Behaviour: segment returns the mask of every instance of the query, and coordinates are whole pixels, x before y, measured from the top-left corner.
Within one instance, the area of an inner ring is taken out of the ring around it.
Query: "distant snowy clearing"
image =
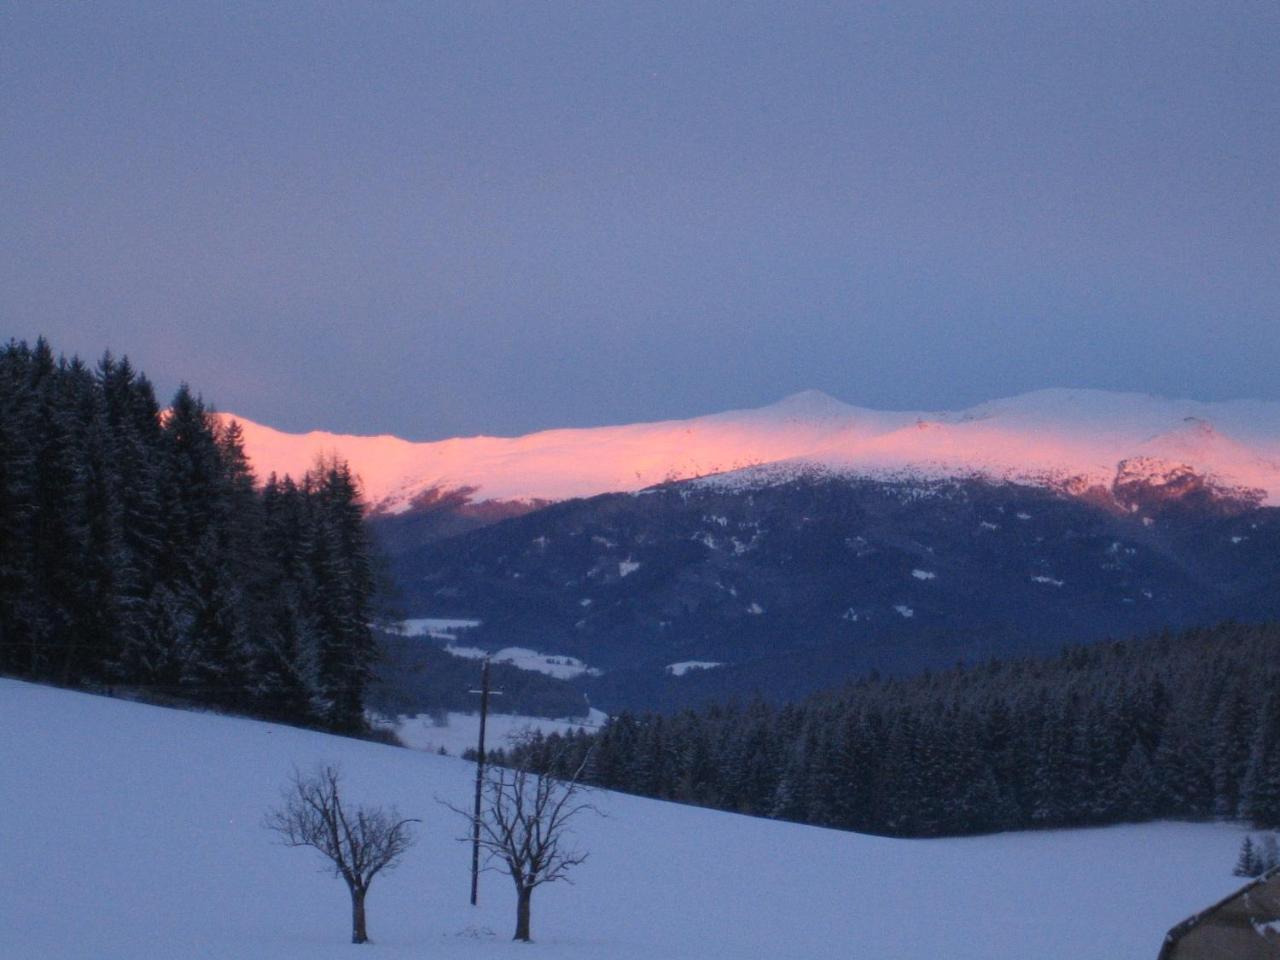
[[[482,621],[474,619],[444,618],[416,618],[402,621],[400,625],[401,632],[408,637],[425,637],[445,642],[444,650],[454,656],[470,659],[482,659],[488,655],[495,662],[506,663],[519,669],[538,672],[560,679],[571,679],[580,675],[599,676],[603,672],[570,655],[548,654],[521,647],[507,647],[491,653],[481,648],[457,644],[458,633],[480,626]]]
[[[480,626],[481,620],[438,618],[417,618],[401,621],[401,630],[405,636],[412,637],[428,636],[433,638],[450,640],[455,639],[458,631]]]
[[[478,743],[479,713],[447,712],[445,725],[438,725],[430,714],[398,718],[391,726],[402,742],[412,749],[437,752],[442,748],[451,756],[460,756],[467,750],[474,750]],[[563,733],[580,728],[595,729],[607,719],[605,712],[592,708],[587,717],[577,718],[553,719],[490,712],[486,721],[486,750],[508,746],[512,737],[528,730],[536,730],[548,735],[554,732]]]
[[[678,677],[682,676],[691,671],[713,669],[724,665],[722,662],[707,661],[685,661],[667,665],[665,669],[667,673]]]
[[[0,679],[0,725],[7,735],[0,794],[6,825],[0,878],[0,957],[18,960],[248,960],[451,960],[534,956],[548,960],[937,960],[1151,960],[1170,926],[1239,886],[1231,871],[1243,831],[1228,824],[1167,824],[923,841],[892,840],[786,824],[602,792],[595,797],[606,817],[582,820],[576,840],[591,856],[574,874],[576,883],[546,886],[533,897],[533,946],[511,943],[514,897],[507,877],[483,875],[478,909],[467,905],[469,853],[459,821],[435,801],[470,803],[474,766],[463,761],[252,721],[167,710]],[[397,870],[378,877],[368,897],[370,948],[349,944],[349,901],[344,886],[323,871],[313,851],[281,847],[260,825],[292,768],[310,769],[322,759],[342,764],[350,800],[397,805],[404,816],[421,817],[420,841]]]
[[[507,647],[491,653],[480,648],[454,645],[450,644],[445,647],[446,652],[458,657],[470,659],[481,659],[488,655],[494,663],[504,663],[523,670],[538,672],[560,679],[571,679],[581,675],[600,676],[603,672],[571,656],[556,654],[545,654],[523,647]]]

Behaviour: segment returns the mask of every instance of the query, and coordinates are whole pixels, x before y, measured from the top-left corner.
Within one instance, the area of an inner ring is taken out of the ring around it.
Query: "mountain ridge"
[[[1054,654],[1062,645],[1210,624],[1231,618],[1251,623],[1280,614],[1280,510],[1222,498],[1196,474],[1174,474],[1166,491],[1140,476],[1106,497],[1078,496],[1043,487],[989,481],[802,477],[747,490],[705,481],[664,485],[637,495],[622,493],[572,500],[453,535],[414,538],[417,514],[389,516],[374,524],[405,605],[415,616],[464,617],[480,623],[467,634],[467,644],[492,651],[515,645],[578,658],[604,673],[588,685],[592,703],[609,710],[627,707],[674,709],[756,692],[781,701],[872,671],[898,676],[996,657]],[[723,665],[672,677],[667,666],[692,660]]]
[[[391,435],[355,436],[318,431],[294,435],[230,414],[244,429],[246,451],[260,478],[272,472],[300,474],[321,454],[335,453],[352,463],[375,514],[399,514],[462,490],[468,502],[552,502],[612,492],[633,492],[667,481],[717,477],[717,482],[752,485],[797,472],[876,477],[983,477],[1082,492],[1095,487],[1109,490],[1134,463],[1148,463],[1153,477],[1188,469],[1219,487],[1263,504],[1280,502],[1280,402],[1252,400],[1205,402],[1099,390],[1054,388],[988,401],[957,411],[881,411],[854,406],[816,390],[801,391],[765,407],[725,411],[691,418],[600,427],[551,429],[515,437],[475,436],[414,443]]]

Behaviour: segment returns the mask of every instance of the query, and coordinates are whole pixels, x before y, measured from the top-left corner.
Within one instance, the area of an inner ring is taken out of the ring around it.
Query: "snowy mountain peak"
[[[774,404],[763,409],[789,418],[815,420],[839,418],[845,418],[856,415],[857,409],[819,390],[806,390],[788,396]]]
[[[1130,480],[1138,463],[1165,464],[1152,474],[1178,468],[1204,477],[1217,487],[1258,491],[1261,501],[1280,501],[1280,403],[1259,401],[1201,402],[1096,390],[1050,389],[989,401],[960,411],[878,411],[851,406],[815,389],[795,394],[769,406],[680,420],[593,428],[551,430],[513,438],[475,437],[416,443],[389,436],[363,437],[324,433],[288,434],[242,419],[247,451],[260,477],[272,472],[301,475],[320,453],[336,453],[349,461],[362,479],[367,498],[382,512],[402,512],[423,499],[464,488],[474,500],[554,501],[609,492],[635,491],[661,482],[720,475],[718,482],[753,483],[805,471],[856,475],[977,476],[1086,489],[1092,486],[1113,487],[1125,462]]]

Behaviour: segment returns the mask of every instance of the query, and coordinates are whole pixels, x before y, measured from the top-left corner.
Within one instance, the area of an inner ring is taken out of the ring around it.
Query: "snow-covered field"
[[[677,676],[683,676],[690,671],[714,669],[723,665],[723,663],[718,661],[683,661],[667,665],[665,669],[667,673]]]
[[[474,628],[481,624],[480,620],[448,618],[416,618],[402,621],[399,626],[402,634],[408,637],[429,637],[437,639],[456,640],[458,631]]]
[[[478,743],[479,714],[475,712],[450,712],[445,715],[445,725],[438,725],[431,715],[398,718],[391,727],[403,743],[412,749],[437,752],[443,747],[451,756],[461,756],[467,749],[475,749]],[[573,729],[599,727],[608,716],[602,711],[592,708],[585,718],[552,719],[509,714],[489,713],[486,722],[486,749],[490,750],[508,746],[512,737],[531,729],[548,734],[555,732],[565,733]]]
[[[491,653],[480,648],[449,644],[444,649],[452,655],[470,659],[481,659],[488,655],[494,663],[505,663],[522,670],[538,672],[561,679],[570,679],[581,675],[598,676],[603,672],[591,667],[576,657],[560,654],[548,654],[521,647],[506,647]]]
[[[458,822],[434,798],[467,803],[473,767],[463,761],[244,720],[167,710],[0,680],[0,727],[6,734],[0,777],[0,957],[10,960],[317,960],[366,956],[394,960],[514,957],[556,960],[716,960],[720,958],[919,960],[1150,960],[1170,925],[1235,888],[1231,870],[1242,831],[1230,826],[1169,824],[930,841],[888,840],[753,819],[611,794],[597,797],[608,818],[582,821],[579,842],[593,854],[577,872],[577,884],[545,887],[534,897],[532,946],[510,943],[514,901],[505,876],[485,875],[479,909],[467,904],[469,854]],[[352,799],[396,804],[405,815],[422,817],[421,841],[398,870],[376,879],[369,897],[370,947],[349,945],[347,893],[310,851],[282,848],[259,824],[292,767],[308,768],[322,759],[341,762]]]
[[[562,654],[550,654],[523,647],[511,646],[492,652],[479,648],[455,643],[459,633],[479,626],[482,621],[471,619],[418,618],[401,621],[399,631],[406,637],[422,637],[444,642],[444,650],[454,656],[469,659],[481,659],[487,656],[497,663],[505,663],[522,670],[538,672],[560,679],[571,679],[582,675],[599,676],[602,672],[577,658]]]

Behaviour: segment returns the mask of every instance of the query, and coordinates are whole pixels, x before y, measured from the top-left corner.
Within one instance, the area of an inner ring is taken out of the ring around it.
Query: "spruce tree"
[[[0,352],[0,672],[24,675],[31,672],[33,656],[31,644],[37,613],[35,578],[36,505],[35,406],[31,384],[33,360],[27,344],[10,341]]]
[[[1237,861],[1233,874],[1240,877],[1258,877],[1263,871],[1251,836],[1246,836],[1242,843]]]
[[[39,609],[32,634],[34,657],[32,676],[68,683],[79,682],[84,659],[82,647],[88,613],[91,572],[87,563],[90,554],[89,471],[87,452],[87,425],[83,421],[80,401],[84,383],[84,368],[53,357],[51,347],[41,338],[35,348],[36,444],[37,483],[36,487],[35,596]]]
[[[290,477],[279,480],[274,474],[267,480],[262,496],[264,553],[268,571],[267,592],[272,599],[264,625],[256,668],[258,700],[268,715],[295,722],[315,722],[322,714],[322,695],[319,676],[319,632],[315,611],[316,588],[308,559],[310,555],[310,527],[302,493]]]
[[[157,600],[155,596],[165,523],[161,507],[162,438],[158,406],[150,382],[134,373],[127,357],[117,362],[107,353],[99,364],[98,379],[104,400],[123,547],[115,574],[118,635],[115,655],[103,666],[108,680],[127,683],[141,679],[152,671],[142,664],[150,662],[158,651],[153,651]]]
[[[369,543],[363,521],[363,505],[354,479],[346,463],[322,463],[310,476],[305,488],[311,502],[311,565],[316,587],[319,635],[318,665],[325,719],[334,729],[354,731],[364,729],[363,703],[364,689],[371,678],[376,652],[371,628],[374,584]]]
[[[1258,854],[1259,867],[1262,873],[1274,870],[1280,869],[1280,843],[1275,834],[1269,833],[1263,836]]]
[[[33,347],[12,340],[0,349],[0,672],[73,684],[123,685],[350,731],[363,727],[363,703],[375,653],[372,632],[375,584],[359,493],[348,465],[335,461],[324,464],[299,487],[286,477],[260,491],[245,454],[242,430],[233,422],[224,423],[184,384],[162,414],[150,383],[125,360],[105,354],[92,372],[77,359],[58,358],[43,337]]]
[[[1280,827],[1280,693],[1272,692],[1267,695],[1260,714],[1251,754],[1242,789],[1241,813],[1258,827]]]

